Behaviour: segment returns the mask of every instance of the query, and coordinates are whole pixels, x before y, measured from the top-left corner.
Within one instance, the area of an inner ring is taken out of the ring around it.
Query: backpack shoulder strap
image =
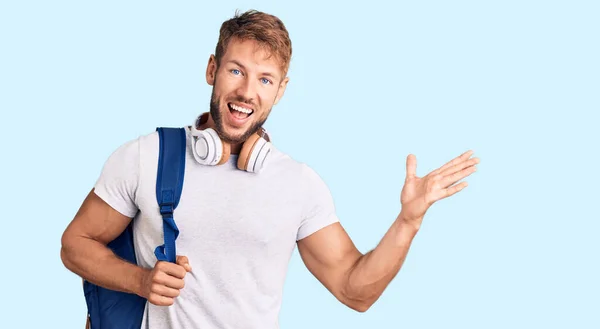
[[[173,213],[179,202],[183,185],[185,167],[186,145],[186,134],[184,128],[171,128],[159,127],[157,129],[159,136],[159,150],[158,167],[156,185],[156,196],[160,212],[163,219],[164,245],[158,246],[155,250],[155,255],[159,261],[166,261],[174,263],[176,260],[176,252],[175,241],[179,235],[179,231],[174,220]]]

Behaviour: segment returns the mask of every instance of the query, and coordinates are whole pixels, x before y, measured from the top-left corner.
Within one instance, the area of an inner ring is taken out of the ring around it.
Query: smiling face
[[[244,40],[233,38],[228,43],[226,50],[218,63],[214,56],[210,56],[206,74],[207,81],[213,88],[210,105],[210,118],[215,129],[223,141],[233,144],[240,144],[261,127],[269,116],[272,108],[282,97],[288,81],[280,60],[258,42],[252,39]]]

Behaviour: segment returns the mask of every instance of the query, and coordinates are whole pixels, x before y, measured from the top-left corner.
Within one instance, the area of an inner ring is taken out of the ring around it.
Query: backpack
[[[185,166],[186,140],[184,128],[168,128],[160,127],[156,129],[159,135],[159,151],[156,187],[156,194],[158,209],[163,219],[164,244],[155,248],[155,255],[159,261],[176,262],[176,252],[175,241],[179,233],[173,217],[173,213],[179,202],[183,184]],[[137,295],[107,289],[84,280],[83,287],[88,313],[87,317],[86,328],[93,329],[140,329],[147,300]],[[133,220],[117,238],[106,245],[120,258],[137,265],[134,247],[133,232]]]

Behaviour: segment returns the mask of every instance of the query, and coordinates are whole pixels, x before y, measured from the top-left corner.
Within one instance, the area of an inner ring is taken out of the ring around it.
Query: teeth
[[[243,113],[250,114],[254,111],[253,110],[244,108],[233,104],[230,104],[231,108],[235,110]]]

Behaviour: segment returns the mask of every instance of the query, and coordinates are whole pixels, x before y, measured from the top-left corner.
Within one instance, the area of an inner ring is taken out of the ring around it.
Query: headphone
[[[195,121],[191,128],[191,138],[192,152],[195,159],[198,163],[211,166],[224,164],[228,161],[230,154],[230,145],[222,141],[215,130],[211,128],[200,130],[197,128],[208,120],[208,112],[200,115]],[[237,162],[238,169],[253,173],[259,173],[265,166],[265,161],[271,150],[271,145],[270,138],[265,129],[261,127],[258,132],[253,133],[243,144]]]

